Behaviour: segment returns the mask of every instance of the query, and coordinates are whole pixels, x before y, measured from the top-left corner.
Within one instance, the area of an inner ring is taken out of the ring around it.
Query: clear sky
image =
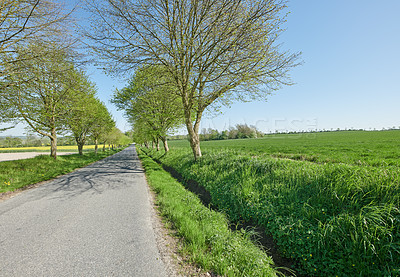
[[[263,131],[311,129],[352,128],[381,129],[400,125],[400,0],[336,0],[332,1],[318,0],[290,0],[289,5],[290,14],[287,19],[286,30],[281,37],[283,48],[302,52],[303,64],[292,71],[291,75],[295,85],[283,88],[270,97],[268,102],[235,103],[230,109],[225,109],[222,115],[204,120],[203,127],[221,129],[240,123],[255,125]]]
[[[318,0],[290,0],[286,28],[280,39],[284,49],[302,53],[303,64],[292,70],[291,75],[295,85],[283,88],[270,96],[267,102],[236,103],[229,108],[224,108],[219,116],[211,115],[202,120],[202,128],[213,128],[222,130],[239,123],[254,125],[264,132],[270,131],[350,128],[379,129],[400,126],[400,0],[336,0],[332,1]],[[110,78],[99,70],[93,68],[88,70],[99,89],[99,96],[108,106],[117,122],[117,127],[124,131],[128,130],[129,126],[123,118],[122,113],[118,111],[108,102],[115,87],[120,88],[124,86],[124,82]],[[0,135],[20,135],[20,128],[1,133]]]

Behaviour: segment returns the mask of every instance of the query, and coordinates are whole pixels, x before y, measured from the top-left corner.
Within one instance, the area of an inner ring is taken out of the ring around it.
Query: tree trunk
[[[50,136],[51,146],[51,151],[50,156],[54,158],[56,161],[57,157],[57,140],[56,131],[53,129],[51,132],[51,138]]]
[[[95,142],[95,155],[97,155],[98,151],[98,140],[96,137]]]
[[[106,142],[104,142],[103,147],[103,152],[105,152],[106,144]]]
[[[160,149],[160,145],[158,137],[156,140],[156,148],[158,152]]]
[[[199,135],[192,131],[193,132],[189,132],[189,139],[190,145],[192,149],[192,151],[194,155],[194,159],[196,160],[202,156],[201,150],[200,147],[200,142]]]
[[[149,144],[150,143],[146,142],[144,143],[146,148],[149,149]]]
[[[191,114],[189,110],[189,112],[185,111],[185,121],[188,132],[190,145],[192,149],[192,151],[194,155],[194,159],[196,160],[200,157],[202,156],[201,150],[200,147],[200,141],[198,133],[201,117],[202,116],[201,112],[197,112],[197,116],[194,126],[191,119]]]
[[[163,137],[161,137],[161,139],[163,143],[165,152],[168,152],[169,150],[167,139],[165,136]]]
[[[84,144],[80,143],[78,145],[78,151],[79,155],[83,155],[83,145]]]
[[[77,143],[78,151],[79,155],[83,155],[83,148],[85,141],[85,140],[79,137],[75,137],[76,143]]]

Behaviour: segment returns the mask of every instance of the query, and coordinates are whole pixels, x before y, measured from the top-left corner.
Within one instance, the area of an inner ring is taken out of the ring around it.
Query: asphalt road
[[[10,199],[0,202],[0,276],[168,276],[159,253],[151,221],[151,207],[145,178],[134,148],[132,145],[123,151],[96,163],[47,183],[35,189],[26,191]]]

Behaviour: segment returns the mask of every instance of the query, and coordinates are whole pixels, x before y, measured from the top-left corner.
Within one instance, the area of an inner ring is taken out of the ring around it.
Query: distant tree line
[[[269,132],[265,133],[268,135],[273,134],[279,135],[286,134],[302,134],[313,133],[334,132],[338,132],[359,131],[385,131],[400,130],[400,127],[393,126],[391,127],[383,127],[379,129],[380,128],[367,128],[369,129],[361,128],[353,128],[355,127],[347,128],[342,128],[318,129],[307,130],[289,131],[288,130],[282,131],[276,130],[273,132]]]
[[[229,127],[228,130],[219,131],[215,129],[209,128],[203,128],[200,133],[199,137],[201,141],[218,140],[236,139],[255,138],[260,138],[266,135],[265,134],[252,125],[242,124],[236,124],[235,127]],[[188,135],[172,135],[168,137],[171,140],[189,140]]]
[[[217,140],[235,139],[254,138],[259,138],[264,136],[265,135],[254,126],[249,125],[245,124],[238,124],[234,126],[236,127],[231,127],[227,130],[226,130],[219,132],[218,130],[210,128],[203,128],[200,134],[200,141]]]

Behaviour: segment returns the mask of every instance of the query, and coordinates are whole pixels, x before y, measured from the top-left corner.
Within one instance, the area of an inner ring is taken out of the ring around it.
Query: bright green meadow
[[[267,233],[273,237],[283,256],[291,258],[295,261],[295,271],[310,276],[400,276],[400,130],[390,131],[349,131],[283,135],[271,135],[256,139],[213,141],[201,142],[203,157],[195,163],[188,141],[170,141],[171,151],[166,156],[162,151],[153,153],[153,157],[180,173],[187,180],[194,180],[210,192],[213,205],[226,214],[231,222],[248,222],[265,227]]]

